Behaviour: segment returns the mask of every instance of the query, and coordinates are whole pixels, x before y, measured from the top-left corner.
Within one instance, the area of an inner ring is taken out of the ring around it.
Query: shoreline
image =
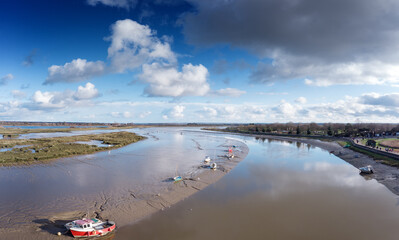
[[[249,149],[245,143],[236,140],[236,148],[234,159],[229,159],[224,156],[217,156],[214,160],[218,165],[217,170],[212,170],[201,165],[194,166],[194,172],[183,174],[183,181],[175,182],[166,179],[156,186],[152,187],[149,192],[142,194],[127,189],[118,196],[112,196],[112,200],[104,195],[104,199],[100,199],[87,203],[92,207],[88,209],[91,217],[98,217],[102,219],[109,219],[115,221],[118,227],[130,225],[155,213],[170,207],[176,203],[187,198],[211,184],[216,182],[231,170],[248,155]],[[58,236],[55,235],[59,232],[65,232],[64,224],[72,220],[85,217],[87,212],[82,210],[55,213],[51,216],[41,216],[37,219],[19,228],[8,228],[0,229],[0,234],[6,239],[72,239],[69,234]]]

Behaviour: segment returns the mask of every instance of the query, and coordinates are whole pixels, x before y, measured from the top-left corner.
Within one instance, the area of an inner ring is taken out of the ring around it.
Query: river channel
[[[297,142],[277,141],[250,137],[234,136],[244,141],[249,147],[249,155],[221,180],[175,205],[166,211],[160,212],[136,224],[119,229],[115,239],[261,239],[297,240],[322,239],[380,239],[389,240],[398,239],[399,209],[398,197],[392,193],[383,185],[374,180],[359,175],[359,171],[339,158],[319,148]]]

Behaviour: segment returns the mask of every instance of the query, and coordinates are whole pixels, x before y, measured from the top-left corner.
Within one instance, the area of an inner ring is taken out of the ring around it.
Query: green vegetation
[[[358,152],[368,156],[372,158],[377,162],[379,162],[390,166],[399,167],[399,161],[383,155],[365,150],[354,146],[351,146],[350,149],[356,152]]]
[[[88,135],[84,135],[65,137],[44,138],[36,139],[4,139],[0,140],[0,148],[14,148],[10,151],[0,152],[0,165],[7,166],[7,165],[24,164],[28,164],[46,161],[64,157],[68,157],[77,155],[90,154],[95,152],[119,148],[144,139],[144,137],[128,132],[116,132],[112,133],[96,134]],[[75,143],[78,141],[89,141],[92,140],[97,140],[109,145],[109,147],[99,147],[91,145]]]
[[[343,147],[351,143],[347,141],[335,141],[342,147]]]

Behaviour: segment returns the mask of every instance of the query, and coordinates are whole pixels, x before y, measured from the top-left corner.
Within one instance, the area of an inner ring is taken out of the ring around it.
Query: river
[[[316,239],[380,239],[389,240],[398,239],[399,230],[397,226],[399,219],[398,197],[392,193],[382,184],[359,175],[359,170],[324,150],[296,142],[280,141],[234,136],[246,142],[250,150],[249,155],[228,174],[219,181],[167,210],[156,214],[133,225],[119,229],[115,239],[255,239],[303,240]]]
[[[382,184],[359,175],[358,170],[327,151],[297,142],[278,141],[233,135],[204,132],[197,129],[171,128],[146,128],[131,130],[149,139],[115,150],[88,155],[57,160],[51,163],[32,166],[0,168],[0,228],[6,233],[20,227],[32,230],[32,226],[37,227],[45,221],[64,212],[81,211],[93,211],[100,208],[114,209],[133,191],[135,195],[144,196],[160,192],[171,184],[167,179],[178,174],[186,176],[195,175],[202,160],[207,154],[213,158],[224,154],[228,146],[244,144],[249,147],[249,155],[219,181],[167,209],[158,212],[133,224],[119,227],[115,235],[116,239],[358,239],[397,239],[399,218],[398,198]]]

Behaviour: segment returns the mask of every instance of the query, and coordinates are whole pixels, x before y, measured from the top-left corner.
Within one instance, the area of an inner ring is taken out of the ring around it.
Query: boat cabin
[[[81,219],[83,220],[78,220],[74,221],[77,227],[84,228],[84,229],[87,228],[91,228],[94,226],[92,225],[98,222],[98,220],[96,219]]]

